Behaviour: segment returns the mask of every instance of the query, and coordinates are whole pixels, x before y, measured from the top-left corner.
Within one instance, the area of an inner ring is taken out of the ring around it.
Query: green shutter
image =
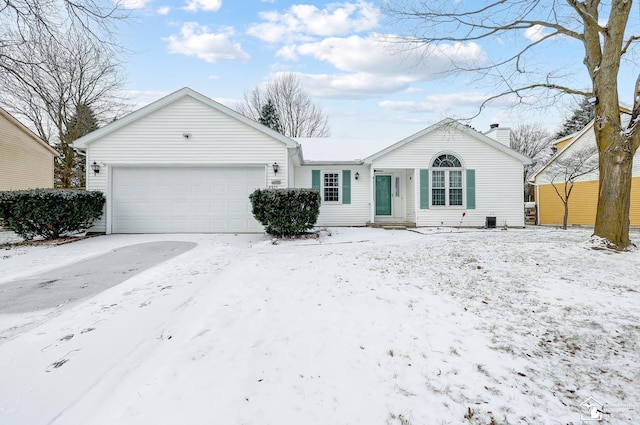
[[[476,201],[475,178],[475,170],[471,169],[466,169],[466,185],[467,209],[476,209]]]
[[[342,204],[351,204],[351,170],[342,170]]]
[[[316,190],[321,191],[321,183],[320,170],[312,170],[312,189]]]
[[[429,209],[429,169],[420,169],[420,182],[419,186],[420,192],[420,209]]]

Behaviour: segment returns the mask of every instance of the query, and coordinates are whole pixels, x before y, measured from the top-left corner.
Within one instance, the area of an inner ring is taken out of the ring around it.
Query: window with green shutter
[[[476,209],[475,170],[471,169],[464,169],[463,165],[459,158],[452,154],[442,154],[433,160],[430,169],[420,169],[420,176],[419,192],[420,198],[420,209],[427,209],[431,207],[464,207],[468,209]]]
[[[327,202],[349,204],[351,203],[351,170],[345,170],[340,171],[332,170],[312,170],[312,189],[318,190],[321,195],[322,202]]]

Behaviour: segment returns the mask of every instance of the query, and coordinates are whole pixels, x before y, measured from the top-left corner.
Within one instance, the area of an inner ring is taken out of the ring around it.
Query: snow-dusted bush
[[[101,216],[106,199],[101,192],[86,191],[65,189],[37,189],[33,190],[11,191],[0,192],[0,224],[6,228],[13,231],[28,241],[36,236],[46,239],[54,239],[67,234],[85,230],[91,226],[93,222]]]
[[[318,217],[321,199],[319,191],[311,189],[258,189],[249,196],[252,206],[252,212],[255,218],[264,226],[267,233],[274,236],[294,236],[314,227]]]

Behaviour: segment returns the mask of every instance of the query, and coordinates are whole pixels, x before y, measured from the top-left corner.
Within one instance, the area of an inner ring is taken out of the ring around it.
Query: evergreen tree
[[[61,155],[56,162],[56,186],[63,188],[77,188],[85,186],[85,157],[76,153],[73,148],[72,143],[79,138],[98,128],[98,122],[93,111],[89,105],[82,103],[76,107],[75,114],[69,119],[65,126],[65,132],[59,145],[58,150]]]
[[[260,116],[258,122],[266,126],[279,133],[282,133],[282,130],[278,113],[272,100],[268,99],[261,109]]]
[[[578,107],[574,109],[570,117],[567,118],[563,124],[560,130],[556,133],[555,138],[556,139],[573,134],[581,130],[590,122],[595,118],[595,109],[593,104],[591,104],[587,98],[583,98]]]

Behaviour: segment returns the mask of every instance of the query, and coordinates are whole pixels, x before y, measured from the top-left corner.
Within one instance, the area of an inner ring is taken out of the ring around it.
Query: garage
[[[263,227],[253,218],[248,197],[256,188],[265,188],[265,166],[244,167],[152,166],[140,166],[136,167],[114,167],[111,171],[111,233],[222,233],[261,232]]]
[[[135,111],[74,141],[72,146],[86,158],[86,190],[102,192],[107,197],[103,215],[93,223],[90,232],[119,233],[264,233],[264,228],[252,217],[249,196],[256,188],[272,188],[285,189],[295,185],[293,169],[302,162],[301,152],[297,142],[212,100],[203,95],[185,87]]]

